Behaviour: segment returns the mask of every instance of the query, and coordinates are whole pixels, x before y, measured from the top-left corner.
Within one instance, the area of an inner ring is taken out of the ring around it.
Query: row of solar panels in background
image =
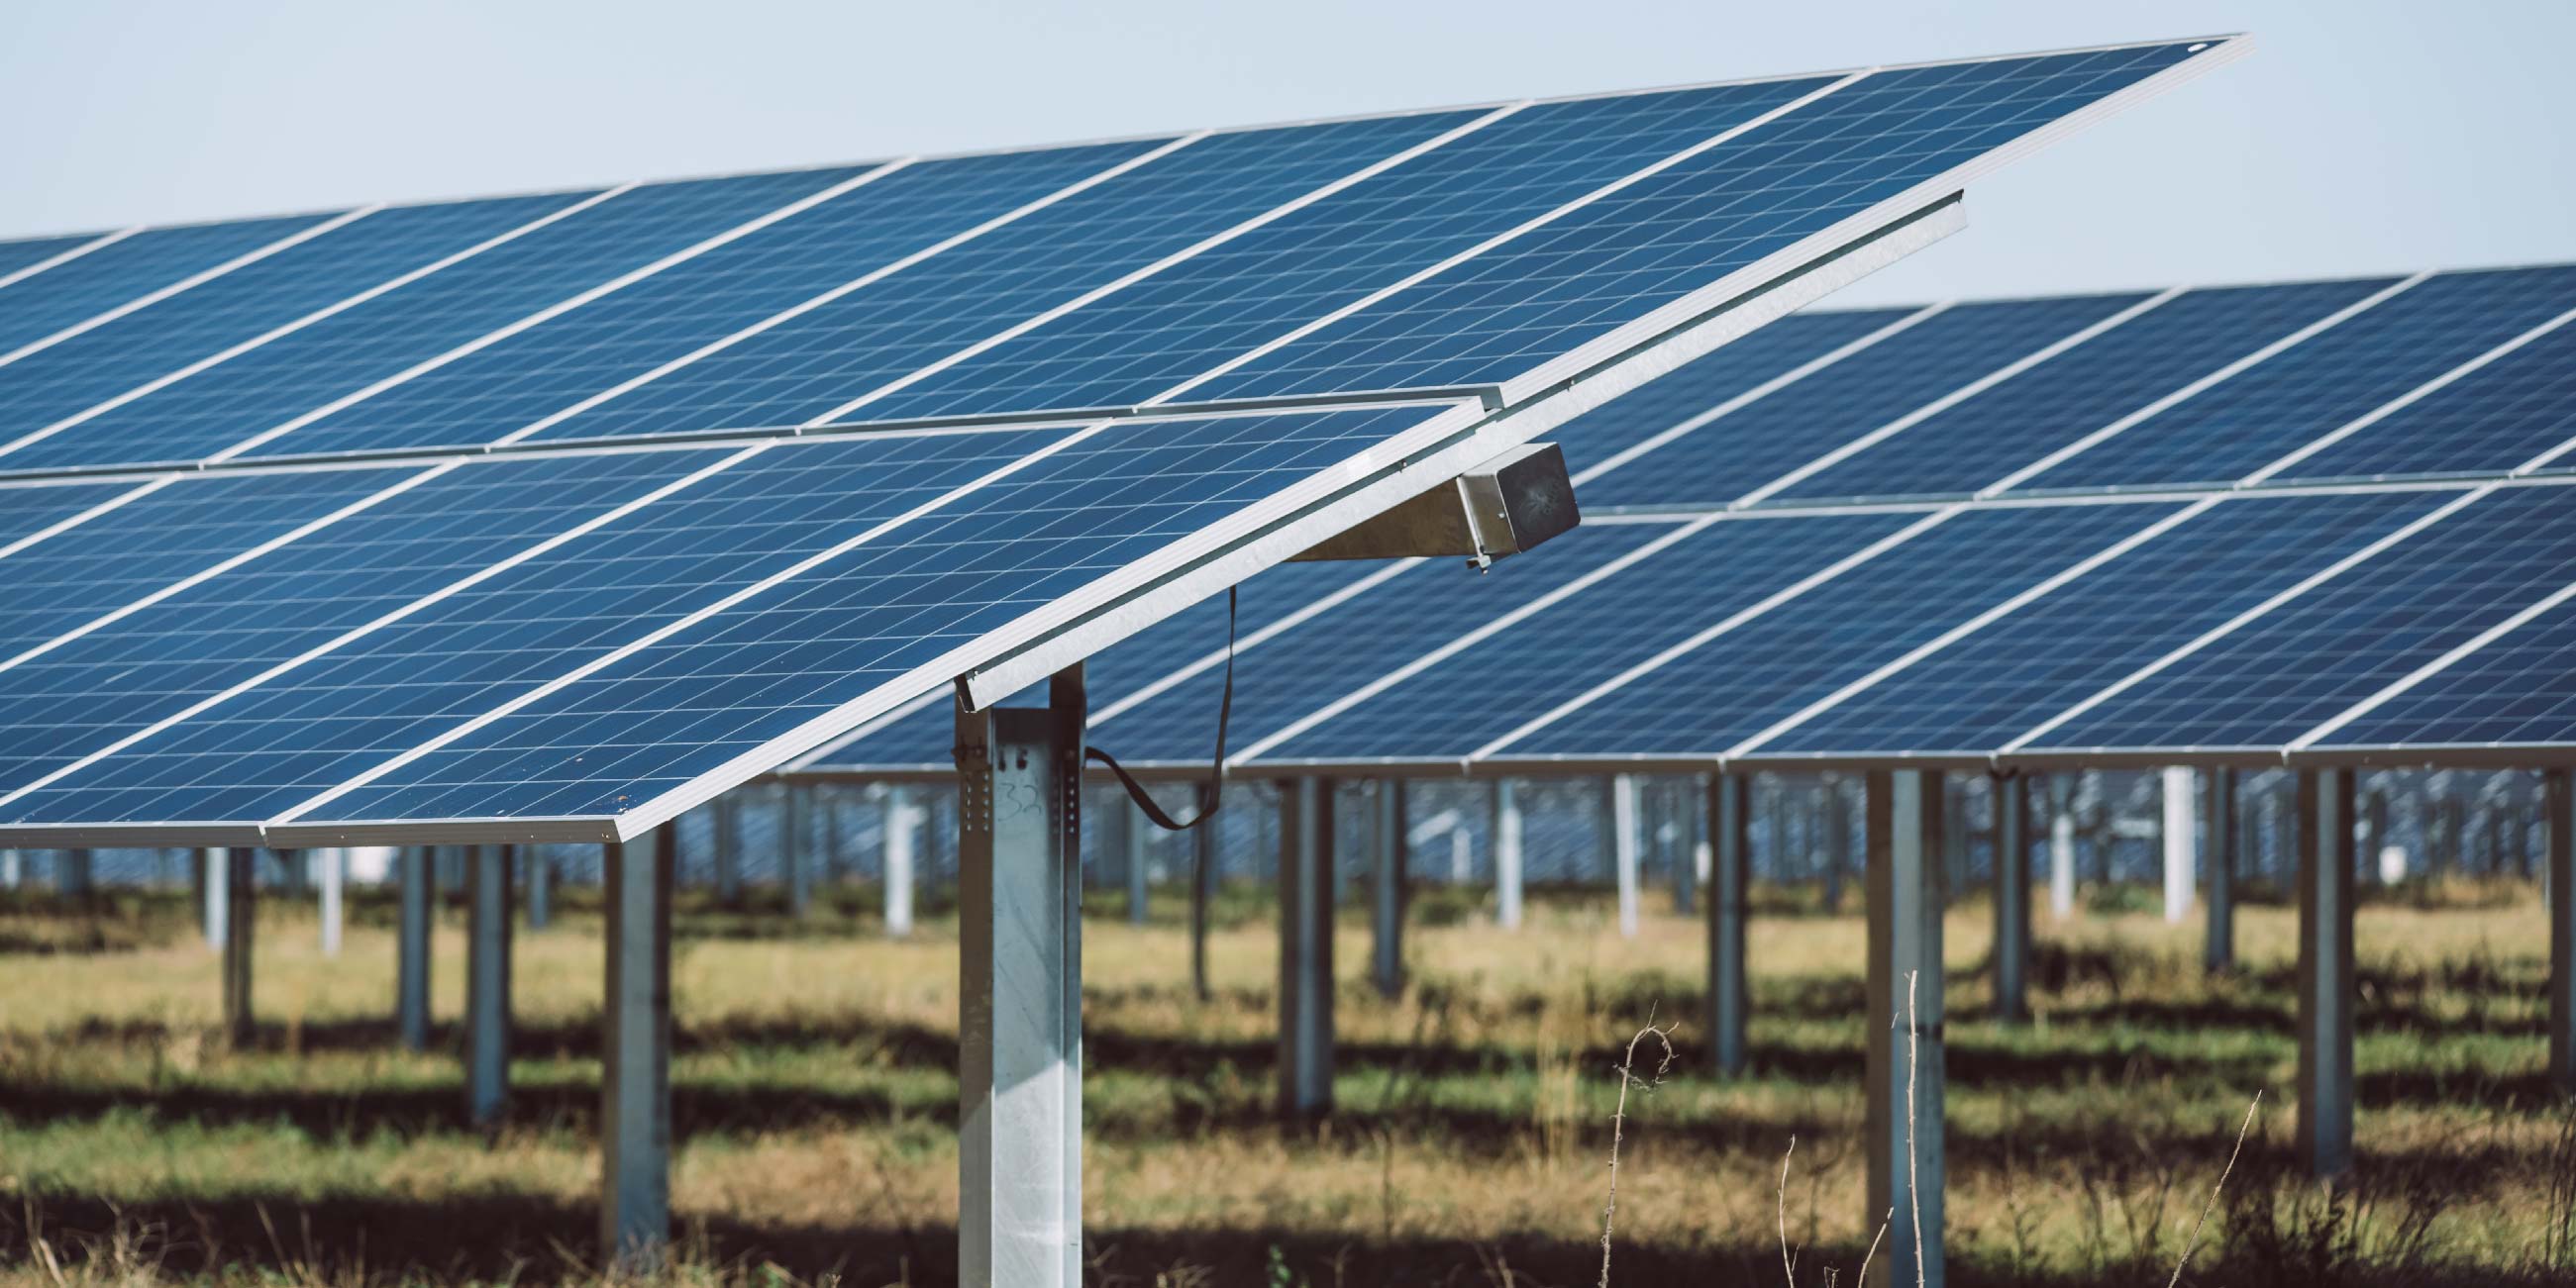
[[[2227,42],[2193,42],[1922,67],[961,157],[0,244],[0,469],[28,470],[966,415],[1507,382],[1821,232],[2190,61],[2222,57]]]
[[[1281,568],[1245,588],[1260,622],[1345,594],[1350,602],[1245,655],[1234,746],[1262,758],[1705,755],[1736,749],[1775,721],[2060,570],[2092,532],[2114,542],[2170,518],[2174,505],[1866,515],[1746,524],[1854,492],[1962,496],[2312,481],[2357,477],[2546,474],[2576,439],[2576,269],[2552,268],[1803,315],[1784,320],[1560,429],[1588,510],[1734,511],[1725,523],[1595,529],[1482,581],[1461,582],[1444,569]],[[2233,501],[2153,537],[2070,587],[1968,637],[1883,690],[1760,744],[1768,753],[1988,753],[2204,630],[2437,509],[2438,523],[2155,685],[2030,740],[2028,747],[2279,747],[2394,677],[2371,667],[2434,657],[2567,581],[2562,533],[2576,496],[2555,490],[2495,496],[2451,512],[2461,492]],[[2576,742],[2546,674],[2514,675],[2519,650],[2545,646],[2554,617],[2534,622],[2401,705],[2415,723],[2356,722],[2337,743]],[[1206,670],[1125,716],[1132,699],[1223,638],[1216,607],[1203,607],[1093,661],[1104,739],[1135,760],[1204,756],[1219,674]],[[1908,531],[1902,544],[1684,662],[1501,743],[1529,721],[1874,542]],[[2481,601],[2414,646],[2253,642],[2335,602],[2361,605],[2342,631],[2372,631],[2372,613],[2420,613],[2446,595]],[[933,709],[816,760],[846,767],[939,764],[946,714]],[[2241,677],[2260,704],[2233,711],[2174,688],[2253,647]],[[1616,562],[1616,573],[1425,669],[1421,660]],[[2306,667],[2331,694],[2288,708],[2282,683]],[[1818,669],[1765,700],[1761,666]],[[1829,666],[1819,621],[1856,633]],[[2479,678],[2520,698],[2460,701]]]

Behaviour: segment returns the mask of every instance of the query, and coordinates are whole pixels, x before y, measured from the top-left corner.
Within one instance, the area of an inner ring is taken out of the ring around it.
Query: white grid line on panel
[[[450,729],[270,818],[268,825],[286,824],[350,791],[370,783],[582,679],[791,580],[827,562],[1102,433],[1119,422],[1100,421],[1077,430],[772,573],[614,649],[608,650]],[[752,447],[718,465],[727,465],[761,448]]]
[[[537,218],[280,325],[87,408],[0,445],[0,457],[70,429],[288,335],[359,306],[451,266],[591,208],[630,189],[632,185],[611,188]]]
[[[2286,745],[2289,752],[2305,750],[2358,718],[2396,698],[2504,636],[2576,597],[2576,583],[2569,583],[2381,689]]]
[[[2312,322],[2206,374],[2007,475],[1976,493],[1981,498],[2003,493],[2173,407],[2408,290],[2432,276],[2431,272],[2419,272]]]
[[[111,744],[57,768],[0,797],[0,807],[100,761],[317,658],[328,655],[354,641],[411,616],[521,564],[673,494],[768,449],[775,444],[757,443],[740,449],[693,472],[551,536],[426,595],[417,598],[194,703],[180,711],[118,738]]]
[[[2012,753],[2218,642],[2280,607],[2405,541],[2496,490],[2492,487],[2482,487],[2468,492],[2327,565],[2316,572],[2213,627],[2134,672],[2114,682],[1999,747],[2001,753]]]
[[[1165,156],[1206,136],[1205,131],[1181,136],[891,262],[592,395],[493,441],[498,445],[519,442],[696,363],[905,270],[947,250],[1022,219]]]
[[[323,235],[384,208],[380,205],[369,205],[352,210],[300,230],[50,334],[0,356],[0,366],[5,366],[74,338],[147,307]]]
[[[145,226],[136,225],[94,237],[80,244],[6,274],[0,276],[0,288],[4,288],[63,264],[75,260],[119,242],[144,230]]]
[[[2062,337],[1823,454],[1740,497],[1733,505],[1741,507],[1758,503],[1873,446],[2056,357],[2182,294],[2183,287],[2165,290]]]
[[[206,458],[213,461],[228,460],[489,347],[571,311],[884,177],[909,163],[899,160],[872,168],[646,264],[402,370],[248,438]]]
[[[129,491],[106,500],[0,546],[0,559],[4,559],[62,532],[81,525],[179,481],[180,476],[172,475],[145,482]]]
[[[1742,756],[1942,650],[2160,536],[2221,503],[2214,498],[2188,506],[2104,548],[1945,631],[1886,664],[1746,738],[1721,754],[1721,760]]]
[[[857,409],[929,377],[1217,247],[1247,235],[1278,220],[1474,132],[1523,108],[1526,102],[1504,105],[1377,161],[1267,211],[1243,221],[1028,318],[806,420],[802,425],[809,428],[836,423]]]

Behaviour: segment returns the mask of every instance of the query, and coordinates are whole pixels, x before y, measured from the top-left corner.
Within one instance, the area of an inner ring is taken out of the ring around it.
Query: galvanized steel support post
[[[530,845],[519,850],[518,860],[524,871],[523,879],[526,890],[526,925],[532,931],[544,930],[550,925],[552,888],[554,883],[554,865],[541,846]]]
[[[1279,1035],[1279,1111],[1288,1118],[1309,1118],[1329,1112],[1333,1101],[1334,1030],[1333,946],[1335,875],[1334,783],[1328,778],[1301,778],[1281,783]]]
[[[1707,908],[1709,945],[1709,1019],[1714,1062],[1721,1076],[1741,1075],[1749,1064],[1748,1028],[1750,1004],[1747,954],[1750,866],[1750,782],[1745,775],[1730,772],[1706,779],[1706,810],[1712,847]]]
[[[1513,783],[1509,780],[1498,780],[1493,783],[1491,828],[1495,872],[1497,925],[1506,930],[1517,930],[1523,921],[1523,881],[1522,818]]]
[[[1993,1016],[2002,1023],[2018,1023],[2029,1015],[2027,986],[2032,937],[2030,852],[2027,780],[2017,775],[1997,774],[1990,779],[1994,812],[1994,862]]]
[[[335,847],[319,851],[320,870],[319,909],[321,953],[326,957],[336,957],[340,952],[343,928],[344,888],[348,865],[348,850]]]
[[[2059,772],[2050,776],[2051,814],[2050,839],[2050,899],[2052,917],[2063,920],[2074,913],[2076,888],[2075,820],[2072,812],[2076,786],[2073,774]]]
[[[226,943],[229,907],[228,884],[230,865],[227,850],[216,849],[201,852],[205,871],[202,910],[202,932],[208,946],[221,950]]]
[[[396,857],[399,898],[397,929],[396,1017],[399,1041],[404,1048],[418,1053],[429,1046],[432,912],[431,852],[425,847],[411,846],[400,849]]]
[[[1149,919],[1151,882],[1149,848],[1151,823],[1122,793],[1112,809],[1123,821],[1120,837],[1123,855],[1122,868],[1125,877],[1127,919],[1131,925],[1145,925]]]
[[[2205,816],[2208,851],[2204,861],[2207,900],[2204,962],[2207,973],[2218,974],[2234,969],[2233,883],[2237,861],[2238,842],[2243,830],[2238,826],[2236,789],[2238,770],[2214,766],[2207,771]]]
[[[1401,778],[1388,778],[1378,782],[1372,823],[1373,932],[1372,979],[1380,995],[1393,998],[1402,992],[1405,977],[1403,949],[1404,912],[1407,878],[1407,819],[1405,783]]]
[[[2166,922],[2180,925],[2190,913],[2195,882],[2197,826],[2194,795],[2194,772],[2189,767],[2167,767],[2161,772],[2162,804],[2163,905]]]
[[[2545,875],[2550,945],[2548,1064],[2551,1081],[2562,1094],[2576,1095],[2576,789],[2572,789],[2569,771],[2561,769],[2548,774]]]
[[[670,943],[676,824],[665,824],[637,843],[603,845],[603,896],[606,938],[601,1135],[603,1154],[601,1242],[610,1269],[623,1273],[647,1273],[660,1265],[669,1241],[670,1089]]]
[[[956,745],[959,791],[959,927],[961,972],[959,1281],[968,1288],[1078,1288],[1081,1282],[1081,807],[1086,703],[1081,666],[1054,675],[1047,709],[997,708],[958,713]]]
[[[2354,829],[2353,774],[2347,770],[2305,771],[2298,776],[2298,1028],[2296,1152],[2308,1175],[2325,1180],[2345,1176],[2353,1165],[2354,1023],[2355,964],[2353,939]]]
[[[882,798],[882,868],[884,929],[888,936],[898,938],[909,936],[913,925],[916,841],[922,813],[914,806],[912,793],[904,787],[888,788]]]
[[[1617,888],[1617,906],[1620,934],[1632,938],[1639,932],[1641,909],[1640,876],[1640,816],[1637,778],[1623,773],[1610,779],[1608,800]]]
[[[466,1034],[467,1101],[469,1121],[478,1126],[494,1125],[505,1115],[509,1094],[508,1052],[511,1028],[510,1007],[512,939],[512,846],[484,845],[471,848],[467,859],[471,869],[467,951]]]
[[[222,1005],[224,1028],[228,1041],[237,1048],[248,1046],[255,1034],[252,994],[256,872],[256,850],[247,846],[227,849],[224,879],[221,884],[225,902],[222,971]]]
[[[1878,1284],[1911,1283],[1937,1288],[1944,1282],[1944,1118],[1942,774],[1929,771],[1873,771],[1866,776],[1868,958],[1865,1074],[1868,1199],[1864,1229],[1888,1221],[1887,1243]]]
[[[1207,1001],[1211,994],[1207,966],[1207,941],[1211,904],[1216,876],[1218,821],[1211,820],[1192,829],[1193,862],[1190,910],[1191,972],[1194,993],[1199,1000]]]

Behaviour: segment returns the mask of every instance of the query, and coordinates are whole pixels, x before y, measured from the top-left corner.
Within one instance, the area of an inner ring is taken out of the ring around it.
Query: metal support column
[[[519,851],[518,859],[524,871],[523,879],[526,887],[526,925],[531,931],[542,931],[550,926],[552,889],[555,875],[553,862],[546,856],[543,847],[531,845]]]
[[[1407,874],[1407,829],[1406,791],[1403,779],[1389,778],[1378,782],[1372,831],[1373,931],[1372,979],[1381,996],[1394,997],[1402,992],[1405,977],[1402,941]]]
[[[1191,961],[1192,982],[1195,996],[1203,1002],[1211,997],[1207,966],[1207,940],[1217,858],[1218,820],[1210,819],[1207,823],[1194,827],[1190,833],[1193,849],[1192,887],[1190,910]]]
[[[201,852],[205,875],[202,915],[203,936],[210,948],[222,949],[226,944],[229,907],[229,850],[216,849]]]
[[[399,1042],[406,1049],[417,1052],[428,1049],[431,1023],[430,997],[432,913],[431,851],[426,847],[403,847],[397,854],[399,893],[397,945],[396,1013]]]
[[[325,957],[335,957],[340,953],[343,928],[343,906],[344,888],[348,865],[348,850],[335,847],[319,851],[320,875],[319,911],[320,929],[320,950]]]
[[[1145,925],[1149,917],[1151,876],[1149,861],[1150,823],[1121,792],[1114,809],[1123,820],[1120,839],[1123,850],[1122,869],[1125,877],[1127,919],[1131,925]]]
[[[2551,1080],[2562,1094],[2576,1095],[2576,789],[2572,789],[2569,771],[2561,769],[2548,774],[2546,794],[2547,823],[2545,866],[2550,946],[2548,1064]]]
[[[631,1274],[648,1273],[659,1266],[669,1242],[670,1087],[670,948],[676,824],[666,824],[638,843],[603,845],[603,895],[606,941],[601,1132],[603,1155],[601,1242],[610,1269]]]
[[[781,825],[780,855],[790,916],[801,919],[810,916],[814,862],[806,850],[811,830],[808,825],[808,802],[804,792],[793,783],[783,786],[780,795]]]
[[[1705,879],[1708,860],[1707,839],[1708,820],[1702,811],[1710,798],[1706,775],[1683,785],[1668,807],[1668,815],[1673,818],[1676,832],[1671,849],[1671,875],[1674,885],[1675,912],[1687,918],[1697,911],[1698,887]]]
[[[94,868],[91,849],[71,849],[58,852],[56,863],[57,888],[59,893],[73,900],[86,900],[93,892],[93,878]]]
[[[1638,783],[1635,776],[1622,774],[1611,778],[1608,800],[1617,886],[1619,927],[1622,936],[1633,937],[1639,932],[1640,912],[1640,840]]]
[[[1993,1001],[1995,1019],[2004,1023],[2018,1023],[2029,1014],[2027,990],[2028,969],[2032,940],[2030,850],[2029,846],[2027,780],[2017,775],[1997,774],[1991,778],[1995,844],[1994,882]]]
[[[256,849],[236,846],[226,851],[225,875],[221,885],[225,901],[222,971],[223,1026],[228,1040],[234,1047],[246,1047],[256,1035],[252,1000]]]
[[[2353,774],[2349,770],[2304,771],[2298,775],[2299,861],[2297,878],[2299,911],[2298,1032],[2296,1148],[2299,1161],[2311,1177],[2326,1179],[2347,1175],[2353,1162],[2354,1022],[2355,965],[2353,940],[2354,832]]]
[[[1079,663],[1052,678],[1048,709],[994,708],[958,715],[956,740],[960,795],[959,909],[961,976],[959,1282],[967,1288],[1078,1288],[1082,1280],[1080,987],[1081,923],[1080,822],[1086,701]]]
[[[470,880],[465,1031],[468,1118],[477,1127],[496,1124],[506,1113],[509,1090],[508,1064],[512,939],[512,846],[480,845],[469,850]]]
[[[1279,1108],[1284,1117],[1307,1118],[1330,1112],[1333,1096],[1333,942],[1335,874],[1334,783],[1327,778],[1302,778],[1280,784],[1282,826],[1280,855]]]
[[[1498,780],[1493,783],[1491,828],[1495,871],[1497,925],[1506,930],[1517,930],[1523,921],[1523,881],[1522,818],[1513,783],[1509,780]]]
[[[1750,1005],[1747,954],[1750,866],[1750,779],[1741,773],[1713,775],[1706,780],[1706,807],[1712,850],[1707,908],[1709,947],[1709,1019],[1714,1060],[1720,1076],[1739,1076],[1750,1062],[1747,1035]]]
[[[2205,937],[2205,969],[2213,975],[2230,971],[2234,966],[2233,886],[2240,833],[2237,816],[2236,791],[2238,771],[2225,766],[2207,769],[2206,808],[2208,851],[2204,864],[2208,907]]]
[[[2195,880],[2196,827],[2193,772],[2189,767],[2166,767],[2162,772],[2162,825],[2160,831],[2163,860],[2163,893],[2164,917],[2168,924],[2181,925],[2191,910]]]
[[[737,793],[727,793],[713,801],[713,841],[714,877],[719,902],[727,908],[740,904],[743,885],[741,844],[742,837],[740,800]]]
[[[1866,776],[1868,958],[1865,1074],[1868,1193],[1865,1229],[1889,1221],[1878,1284],[1906,1283],[1938,1288],[1944,1283],[1944,1076],[1942,932],[1942,774],[1929,771],[1873,771]]]
[[[2070,773],[2051,774],[2050,875],[2050,900],[2052,917],[2063,920],[2074,913],[2076,888],[2076,828],[2074,816],[2075,778]]]
[[[883,913],[885,933],[892,938],[908,937],[913,927],[916,841],[922,813],[915,807],[911,790],[896,786],[885,791],[881,802],[883,849]]]

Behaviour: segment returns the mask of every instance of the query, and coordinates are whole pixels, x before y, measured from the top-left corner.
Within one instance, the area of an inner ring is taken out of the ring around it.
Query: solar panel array
[[[1497,772],[1591,771],[1627,764],[2007,765],[2194,760],[2558,761],[2576,746],[2576,463],[2575,266],[2547,267],[1798,314],[1553,431],[1577,473],[1588,526],[1483,578],[1443,562],[1384,569],[1286,567],[1245,585],[1231,742],[1237,768],[1439,766]],[[1127,760],[1181,769],[1205,766],[1221,679],[1222,616],[1204,605],[1142,634],[1095,661],[1095,738]],[[898,773],[944,760],[948,712],[931,702],[807,759],[807,769]]]
[[[941,158],[0,244],[0,832],[18,843],[342,843],[436,822],[460,841],[628,836],[955,676],[1073,656],[1539,431],[1573,379],[1639,371],[1716,344],[1945,229],[1959,188],[1998,163],[2242,50],[2219,38]]]

